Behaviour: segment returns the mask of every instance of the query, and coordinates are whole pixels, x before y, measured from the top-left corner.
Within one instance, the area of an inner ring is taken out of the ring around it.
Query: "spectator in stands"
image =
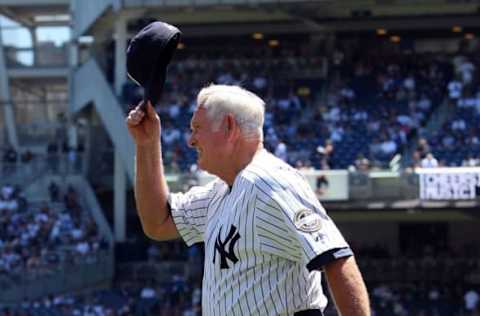
[[[439,164],[437,160],[433,155],[432,153],[427,153],[426,157],[421,161],[421,167],[424,168],[436,168],[440,165]]]
[[[21,158],[22,163],[27,164],[31,162],[33,160],[34,156],[32,152],[28,149],[22,153]]]
[[[161,258],[161,252],[158,245],[153,243],[151,243],[148,248],[147,250],[148,260],[154,262],[159,261]]]
[[[462,118],[458,118],[454,120],[453,120],[451,124],[451,129],[454,133],[456,131],[462,132],[466,130],[467,126],[465,120]]]
[[[3,185],[1,189],[1,198],[5,200],[9,200],[14,197],[15,190],[14,186],[9,183],[7,183]]]
[[[1,189],[0,202],[0,214],[4,213],[2,212],[7,212],[7,214],[12,214],[18,210],[18,202],[15,193],[15,189],[11,184],[7,183],[7,184],[3,185]]]
[[[475,311],[476,312],[479,304],[480,298],[480,294],[479,296],[478,292],[471,288],[464,294],[464,304],[465,312],[466,310],[468,316],[473,315]]]
[[[49,195],[51,203],[52,202],[58,202],[59,200],[59,188],[55,181],[51,181],[48,187]]]
[[[419,153],[419,158],[423,159],[430,151],[430,146],[428,143],[427,139],[422,137],[418,140],[417,147],[416,151]]]
[[[151,281],[149,282],[148,282],[146,286],[142,289],[140,294],[140,298],[145,299],[152,299],[157,297],[157,294],[154,288],[153,287],[153,282]]]
[[[463,86],[462,82],[455,78],[448,83],[448,92],[449,100],[451,104],[457,106],[458,102],[462,96]]]
[[[467,167],[475,167],[480,165],[480,161],[478,158],[474,158],[472,154],[468,154],[462,162],[462,166]]]
[[[363,154],[359,154],[354,162],[354,170],[361,172],[368,172],[370,169],[370,162]]]
[[[149,281],[143,288],[140,293],[140,299],[137,305],[137,315],[141,316],[144,315],[146,316],[151,314],[151,312],[155,305],[159,303],[157,291],[155,290],[153,285],[153,281]]]
[[[274,153],[277,157],[286,162],[288,162],[288,152],[287,145],[283,142],[281,141],[280,140],[276,146]]]
[[[59,156],[58,149],[58,145],[56,141],[51,141],[47,146],[47,157],[48,165],[50,169],[51,172],[56,173],[58,170]]]
[[[68,185],[66,194],[64,196],[64,202],[67,209],[71,211],[76,215],[78,215],[80,210],[80,207],[76,190],[74,189],[72,185]]]
[[[333,141],[329,139],[327,139],[322,147],[322,145],[317,146],[316,151],[320,158],[321,159],[326,159],[327,163],[331,160],[334,153],[334,149],[335,149]]]
[[[464,89],[469,90],[474,78],[475,69],[476,69],[475,65],[466,57],[461,55],[454,57],[453,63],[455,68],[456,75],[460,78],[462,85],[466,88]]]
[[[4,166],[3,171],[7,174],[14,173],[16,170],[16,164],[18,155],[16,150],[11,146],[8,146],[4,154],[3,158]]]

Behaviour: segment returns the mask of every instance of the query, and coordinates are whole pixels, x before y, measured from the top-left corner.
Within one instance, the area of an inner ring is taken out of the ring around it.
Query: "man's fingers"
[[[145,115],[145,113],[137,107],[137,108],[131,111],[130,112],[127,118],[127,123],[130,125],[138,125],[143,119]]]
[[[146,111],[148,114],[148,116],[152,118],[155,117],[156,113],[156,112],[150,101],[147,101],[146,107]]]
[[[138,105],[135,108],[135,110],[145,112],[145,101],[141,100],[143,101],[140,101]]]

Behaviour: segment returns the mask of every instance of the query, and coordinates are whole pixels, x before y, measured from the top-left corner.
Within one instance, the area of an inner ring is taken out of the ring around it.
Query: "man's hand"
[[[161,128],[160,119],[158,115],[149,101],[145,107],[145,113],[142,109],[143,101],[134,108],[134,109],[130,111],[126,119],[127,126],[129,131],[133,138],[136,145],[139,146],[147,146],[156,143],[160,142],[160,132]]]

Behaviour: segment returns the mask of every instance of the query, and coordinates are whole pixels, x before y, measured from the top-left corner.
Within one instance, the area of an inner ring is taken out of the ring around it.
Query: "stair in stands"
[[[92,58],[74,72],[72,83],[73,87],[73,92],[70,112],[74,113],[78,112],[85,108],[87,105],[92,104],[99,115],[105,128],[108,133],[115,148],[120,154],[124,166],[130,180],[133,180],[134,172],[134,143],[129,134],[125,124],[125,115],[120,103],[115,94],[96,61]]]

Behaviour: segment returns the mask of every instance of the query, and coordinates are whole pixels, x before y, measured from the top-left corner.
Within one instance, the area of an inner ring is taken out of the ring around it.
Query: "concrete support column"
[[[126,191],[127,187],[126,170],[119,151],[115,149],[114,189],[114,232],[116,241],[121,242],[126,239]],[[115,59],[114,82],[114,86],[117,96],[121,96],[122,87],[126,77],[126,62],[125,58],[126,44],[126,21],[125,17],[120,16],[116,19],[114,32],[115,40]]]
[[[4,116],[5,124],[7,131],[8,142],[18,151],[19,147],[18,136],[17,136],[15,116],[11,99],[9,87],[9,81],[7,68],[5,55],[4,50],[1,29],[0,32],[0,109],[4,112]]]
[[[125,82],[127,77],[126,62],[127,35],[126,18],[120,15],[115,22],[115,28],[114,32],[115,36],[115,67],[114,74],[115,90],[117,95],[121,95],[122,87]]]
[[[115,149],[114,170],[114,233],[116,242],[121,242],[125,241],[126,237],[126,187],[127,181],[126,172],[119,152]]]
[[[40,53],[38,51],[38,41],[35,27],[29,27],[28,29],[30,33],[32,45],[33,63],[34,66],[37,66],[39,62],[39,55]]]

